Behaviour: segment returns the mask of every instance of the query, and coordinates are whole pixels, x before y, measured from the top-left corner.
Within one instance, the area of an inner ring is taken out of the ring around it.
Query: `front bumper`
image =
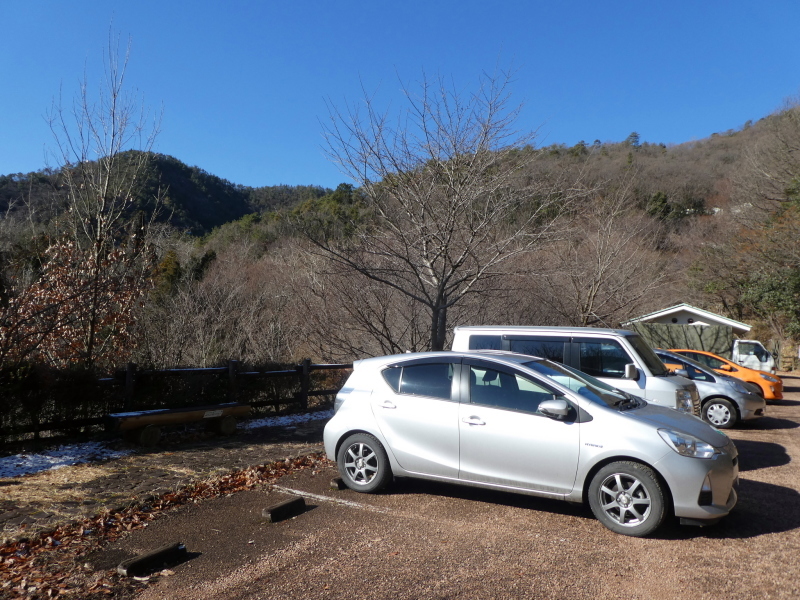
[[[696,522],[695,524],[710,524],[726,516],[734,507],[739,499],[736,490],[738,483],[739,466],[738,461],[738,454],[733,442],[729,441],[721,453],[710,459],[701,459],[685,457],[673,452],[663,458],[655,466],[664,477],[672,493],[675,516],[686,522]],[[710,487],[710,495],[702,489],[706,481]]]

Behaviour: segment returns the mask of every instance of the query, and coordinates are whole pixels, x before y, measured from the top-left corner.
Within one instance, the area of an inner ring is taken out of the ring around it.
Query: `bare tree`
[[[76,260],[89,268],[82,282],[86,290],[81,301],[85,310],[75,314],[80,340],[81,362],[91,368],[101,347],[101,338],[108,339],[107,292],[109,279],[125,279],[129,302],[136,302],[140,296],[135,290],[143,291],[147,261],[137,260],[145,255],[144,235],[147,223],[135,211],[147,173],[152,147],[159,130],[159,117],[152,118],[140,97],[125,90],[125,78],[130,52],[130,42],[121,58],[118,40],[110,32],[104,60],[103,80],[95,99],[85,75],[74,100],[66,107],[60,98],[54,102],[48,119],[57,145],[56,158],[61,166],[61,176],[68,199],[68,209],[65,220],[66,234]],[[154,216],[159,200],[158,195],[150,200],[150,214]],[[112,263],[107,259],[121,252],[124,256]]]
[[[356,271],[338,266],[317,255],[310,255],[300,269],[308,275],[293,292],[305,314],[307,338],[311,343],[313,353],[326,359],[349,361],[368,355],[392,354],[425,349],[429,343],[428,321],[421,305],[393,288],[375,281]]]
[[[140,325],[141,346],[136,352],[142,362],[163,368],[189,365],[217,366],[232,358],[252,365],[260,365],[303,357],[305,338],[301,325],[307,318],[297,310],[297,302],[291,291],[301,287],[292,280],[304,277],[293,265],[291,254],[287,257],[278,252],[258,256],[247,247],[247,242],[241,242],[221,251],[200,280],[188,278],[181,281],[171,293],[162,295],[148,304],[144,311],[146,318]]]
[[[544,258],[551,269],[536,276],[536,281],[527,286],[536,302],[550,307],[561,323],[566,325],[615,327],[648,300],[669,279],[665,259],[657,250],[658,240],[661,236],[658,223],[636,209],[632,200],[633,178],[629,177],[620,182],[608,183],[589,201],[585,203],[581,212],[574,217],[569,236],[549,246],[538,258]]]
[[[746,151],[744,165],[735,179],[738,199],[745,207],[754,205],[762,210],[773,211],[777,205],[790,200],[800,201],[800,98],[788,99],[784,108],[765,119],[763,127],[765,131]],[[748,211],[747,217],[752,219],[752,214]]]
[[[418,96],[404,86],[406,105],[393,126],[387,113],[379,112],[371,97],[365,94],[363,111],[350,105],[343,110],[330,106],[330,121],[325,130],[329,155],[365,194],[368,214],[359,223],[350,223],[345,236],[331,234],[331,229],[305,223],[305,230],[319,251],[335,263],[408,298],[428,312],[429,349],[443,349],[448,328],[448,311],[482,288],[481,283],[501,275],[503,264],[510,258],[530,251],[551,233],[559,213],[574,195],[575,189],[565,186],[548,187],[526,176],[526,167],[538,154],[529,146],[534,134],[520,134],[513,128],[520,109],[510,105],[510,74],[482,77],[478,91],[467,96],[452,90],[441,78],[433,81],[423,77]]]

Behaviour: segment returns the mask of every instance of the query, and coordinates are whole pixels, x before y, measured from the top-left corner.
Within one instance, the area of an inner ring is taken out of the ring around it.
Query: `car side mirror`
[[[724,364],[719,367],[719,368],[724,371],[731,371],[733,370],[731,366],[727,364]]]
[[[685,369],[676,369],[674,372],[676,375],[687,378],[690,378],[687,370]]]
[[[539,412],[544,415],[556,419],[568,416],[570,407],[566,400],[554,398],[554,399],[542,401],[538,407]]]
[[[635,380],[638,379],[639,373],[637,367],[633,363],[625,365],[624,376],[625,379]]]

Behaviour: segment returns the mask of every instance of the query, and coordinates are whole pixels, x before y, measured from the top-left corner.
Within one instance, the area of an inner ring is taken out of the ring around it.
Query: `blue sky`
[[[674,0],[667,2],[572,0],[482,2],[463,0],[346,1],[144,0],[0,0],[0,174],[35,171],[56,161],[45,157],[55,144],[44,117],[60,89],[67,99],[75,94],[85,69],[90,87],[98,85],[110,28],[133,43],[127,81],[155,111],[163,107],[162,130],[154,149],[244,186],[313,184],[333,187],[347,179],[324,157],[321,122],[327,118],[326,99],[338,106],[361,99],[363,87],[397,108],[401,103],[399,80],[413,84],[424,74],[451,77],[459,89],[472,90],[481,72],[514,67],[513,101],[525,104],[518,125],[523,130],[538,130],[538,144],[621,141],[635,130],[647,142],[679,143],[740,127],[748,120],[757,120],[778,109],[786,98],[800,94],[800,45],[797,40],[800,6],[798,0]]]

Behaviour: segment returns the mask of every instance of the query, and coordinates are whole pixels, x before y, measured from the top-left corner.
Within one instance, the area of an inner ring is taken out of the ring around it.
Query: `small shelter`
[[[732,345],[734,338],[740,338],[749,332],[752,327],[744,323],[683,303],[635,318],[621,324],[623,328],[638,332],[650,346],[665,348],[692,348],[730,357]]]
[[[649,323],[669,325],[692,325],[701,327],[712,326],[729,326],[734,334],[741,337],[748,333],[753,328],[746,324],[703,309],[698,308],[685,303],[677,305],[647,314],[622,323],[623,328],[635,323]]]

